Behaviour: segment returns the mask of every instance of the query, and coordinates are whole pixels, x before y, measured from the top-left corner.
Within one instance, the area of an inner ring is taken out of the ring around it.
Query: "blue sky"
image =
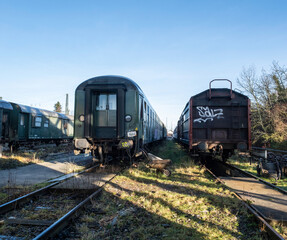
[[[69,94],[70,107],[73,111],[75,89],[80,83],[89,78],[102,75],[121,75],[131,78],[139,84],[164,123],[175,125],[186,103],[191,96],[207,89],[210,80],[217,78],[228,78],[235,84],[244,66],[255,65],[259,73],[262,67],[268,69],[274,59],[281,65],[286,65],[287,47],[287,1],[283,0],[228,0],[204,0],[200,1],[186,0],[136,0],[132,1],[112,0],[99,1],[37,0],[18,1],[12,0],[0,0],[0,95],[5,100],[52,110],[54,105],[58,101],[65,106],[65,93]]]

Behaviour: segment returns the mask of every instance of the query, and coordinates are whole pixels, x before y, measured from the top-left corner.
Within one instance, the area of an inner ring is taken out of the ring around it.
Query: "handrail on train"
[[[211,86],[212,82],[217,81],[228,81],[230,84],[230,98],[232,98],[232,81],[228,79],[214,79],[210,81],[209,86],[209,98],[210,100],[212,96],[211,93]]]

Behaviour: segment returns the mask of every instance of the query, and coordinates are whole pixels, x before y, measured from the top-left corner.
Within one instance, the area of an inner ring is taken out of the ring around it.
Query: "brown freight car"
[[[224,161],[237,149],[241,151],[247,151],[251,150],[251,129],[250,106],[250,99],[246,96],[236,91],[232,90],[232,81],[225,79],[213,79],[209,85],[209,89],[191,97],[189,101],[186,105],[179,119],[177,127],[177,140],[187,145],[188,145],[190,151],[201,156],[209,156],[217,154],[221,156]],[[228,81],[230,84],[230,89],[226,88],[210,88],[213,81]]]

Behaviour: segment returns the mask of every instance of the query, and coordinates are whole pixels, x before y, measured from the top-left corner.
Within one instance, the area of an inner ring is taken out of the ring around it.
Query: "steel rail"
[[[103,187],[107,184],[119,174],[122,170],[120,172],[116,174],[102,185],[99,189],[84,200],[58,220],[45,230],[33,239],[34,240],[46,239],[50,238],[54,236],[58,233],[69,224],[69,222],[72,218],[76,217],[79,212],[85,205],[87,203],[93,198],[100,194],[103,189]]]
[[[256,179],[261,182],[275,189],[284,194],[287,194],[287,191],[275,185],[274,185],[271,183],[264,180],[259,177],[256,176],[251,173],[245,171],[234,166],[227,163],[221,162],[219,163],[221,163],[228,167],[241,173],[244,174],[249,177]]]
[[[266,226],[266,229],[272,239],[277,240],[286,240],[263,218],[262,214],[250,205],[249,205],[242,199],[238,193],[226,185],[225,184],[223,180],[215,175],[212,171],[205,166],[203,164],[204,169],[214,178],[229,189],[237,198],[241,200],[243,204],[256,218],[263,226]]]
[[[21,205],[27,202],[31,199],[36,197],[37,196],[45,194],[48,190],[57,185],[71,178],[79,175],[92,170],[93,169],[99,166],[100,165],[96,165],[77,173],[75,173],[75,174],[64,179],[51,184],[47,186],[40,189],[34,191],[25,195],[10,201],[1,205],[0,206],[0,214],[4,214],[15,209]]]
[[[287,151],[283,150],[272,149],[268,148],[253,147],[252,148],[252,149],[262,151],[277,152],[287,154]]]

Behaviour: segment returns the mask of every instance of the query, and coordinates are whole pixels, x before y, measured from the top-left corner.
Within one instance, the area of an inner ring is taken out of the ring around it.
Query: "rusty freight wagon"
[[[232,81],[225,79],[215,79],[210,82],[209,89],[191,97],[183,111],[178,122],[177,129],[177,140],[187,145],[190,151],[190,152],[205,156],[220,155],[224,161],[237,149],[241,151],[247,151],[251,150],[251,130],[250,107],[250,101],[248,97],[236,91],[232,90]],[[211,84],[215,81],[226,81],[230,83],[230,89],[226,88],[211,88]]]

